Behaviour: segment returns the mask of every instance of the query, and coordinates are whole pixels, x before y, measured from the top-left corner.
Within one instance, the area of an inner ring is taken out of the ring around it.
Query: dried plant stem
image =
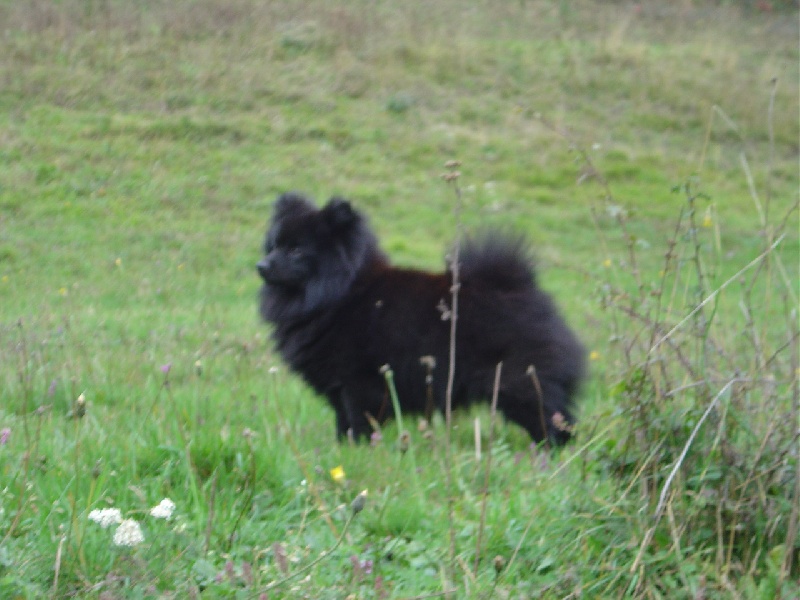
[[[458,295],[460,283],[459,263],[460,257],[460,239],[457,239],[453,253],[451,263],[452,278],[451,297],[451,304],[449,316],[450,322],[450,334],[449,357],[448,375],[446,391],[445,420],[447,427],[447,440],[449,445],[452,420],[452,399],[455,373],[456,353],[456,337],[458,314]]]
[[[418,499],[423,495],[423,488],[419,481],[414,444],[410,442],[410,437],[408,431],[404,429],[402,417],[402,412],[393,377],[393,372],[389,366],[385,365],[382,369],[387,385],[392,403],[398,428],[398,443],[401,450],[400,459],[407,455],[411,462],[411,471],[414,483],[416,494]]]
[[[275,403],[275,408],[281,429],[286,433],[286,439],[298,465],[307,483],[309,492],[314,499],[317,507],[329,528],[334,535],[338,535],[338,530],[332,520],[328,511],[327,507],[320,494],[315,484],[310,471],[293,437],[290,432],[285,418],[279,403]]]
[[[311,562],[279,580],[273,582],[268,585],[257,593],[249,597],[260,597],[269,591],[279,587],[305,573],[324,560],[330,558],[335,550],[339,547],[344,539],[351,524],[355,516],[356,512],[351,512],[343,527],[342,531],[336,541],[330,549],[321,552],[319,556]]]
[[[766,193],[765,212],[768,214],[769,207],[772,195],[772,178],[774,169],[775,151],[774,113],[775,101],[778,85],[778,78],[776,77],[771,80],[771,87],[768,108],[767,119],[767,123],[769,143],[769,154],[767,164]]]
[[[700,428],[715,407],[718,401],[734,383],[740,382],[740,379],[734,378],[726,383],[723,387],[712,400],[695,426],[685,444],[683,449],[665,482],[663,486],[655,512],[655,519],[658,520],[662,515],[666,501],[667,496],[673,480],[681,466]]]
[[[715,407],[718,401],[728,390],[735,383],[740,382],[740,379],[734,378],[727,382],[712,400],[699,420],[693,429],[672,469],[663,486],[654,515],[654,521],[651,527],[646,533],[636,558],[630,569],[630,573],[634,573],[638,570],[640,562],[644,553],[645,549],[649,546],[662,515],[665,507],[672,483],[686,456],[700,428]]]
[[[29,356],[22,319],[17,324],[20,334],[20,359],[21,363],[18,374],[23,392],[22,396],[23,402],[22,410],[23,420],[23,429],[26,451],[23,456],[22,465],[22,476],[17,500],[16,513],[7,531],[0,540],[0,547],[4,547],[6,542],[15,532],[24,514],[23,507],[29,498],[28,489],[28,483],[31,467],[32,443],[28,421],[28,414],[33,391],[30,386],[29,361]]]
[[[76,402],[75,415],[73,416],[74,428],[74,450],[72,454],[75,483],[76,489],[81,489],[82,485],[82,480],[81,475],[82,471],[80,460],[82,447],[81,445],[82,439],[81,435],[83,427],[82,426],[83,414],[78,413]],[[71,512],[70,526],[67,528],[66,537],[69,539],[77,529],[78,542],[75,551],[78,556],[78,563],[85,569],[87,568],[86,559],[83,550],[83,528],[77,521],[78,512],[77,503],[77,498],[73,494],[69,500]],[[78,400],[83,400],[82,393]]]
[[[452,424],[452,401],[456,363],[456,341],[458,314],[458,304],[460,284],[461,211],[462,195],[458,182],[459,172],[455,170],[461,164],[456,161],[450,161],[445,166],[451,171],[444,175],[444,179],[453,186],[456,197],[456,203],[454,209],[456,225],[456,238],[450,261],[450,267],[452,275],[451,294],[451,304],[449,312],[450,326],[449,361],[445,400],[445,420],[446,424],[444,461],[447,492],[449,530],[448,559],[446,567],[447,584],[451,585],[454,581],[456,550],[456,538],[454,508],[453,466],[451,440]]]
[[[798,327],[797,320],[798,316],[795,311],[794,322],[789,326],[791,349],[791,367],[793,375],[791,413],[790,417],[792,425],[795,429],[793,448],[795,464],[793,503],[784,546],[786,550],[780,576],[781,580],[787,580],[791,574],[795,551],[795,545],[798,534],[798,525],[800,509],[800,351],[798,347]]]
[[[548,129],[566,141],[570,149],[577,154],[583,164],[582,171],[578,181],[579,184],[585,180],[592,179],[598,182],[603,191],[605,202],[614,202],[614,197],[609,182],[602,172],[596,167],[589,154],[574,138],[571,132],[567,129],[558,127],[540,114],[536,114],[537,120]],[[636,282],[640,297],[639,300],[643,300],[646,294],[641,275],[635,248],[636,237],[628,231],[626,214],[621,210],[617,215],[617,220],[625,240],[629,256],[631,272]]]
[[[550,445],[550,441],[547,432],[547,424],[544,412],[544,397],[540,382],[537,375],[536,370],[534,365],[529,365],[527,372],[531,379],[534,388],[537,395],[540,423],[542,429],[542,433],[544,441],[543,445],[545,449],[549,449]]]
[[[768,255],[776,249],[785,237],[785,233],[779,237],[763,252],[751,261],[712,292],[662,337],[654,343],[652,351],[666,341],[690,319],[707,304],[713,300],[726,288],[732,283],[736,281],[746,272],[758,264]]]
[[[488,495],[489,481],[491,472],[492,452],[491,454],[494,433],[500,382],[503,362],[498,362],[496,368],[491,405],[489,437],[487,444],[486,455],[486,463],[482,499],[481,514],[476,544],[475,558],[473,570],[476,577],[480,561],[480,556],[482,540],[485,524]]]
[[[236,532],[245,514],[251,509],[256,487],[256,478],[257,478],[255,454],[251,439],[247,438],[247,443],[249,451],[250,465],[249,476],[250,474],[248,485],[249,489],[247,497],[242,503],[241,508],[231,529],[228,539],[228,551],[232,547]]]
[[[60,538],[55,558],[54,571],[54,578],[51,591],[52,597],[57,597],[57,593],[62,561],[62,554],[64,545],[66,541],[66,537],[65,535]]]
[[[209,501],[204,540],[204,553],[209,551],[215,513],[215,508],[217,485],[217,480],[218,474],[215,469],[211,483],[211,491]]]
[[[437,592],[410,597],[404,600],[424,600],[428,599],[433,598],[445,597],[456,592],[456,589],[449,589],[441,592]]]
[[[689,226],[687,232],[688,237],[691,243],[691,258],[694,265],[697,278],[697,293],[700,298],[707,293],[706,275],[702,260],[702,246],[700,238],[698,235],[698,225],[696,220],[697,212],[697,200],[703,196],[703,194],[694,190],[692,186],[692,179],[690,178],[683,186],[689,208],[688,213]],[[705,337],[705,333],[710,323],[701,310],[696,315],[699,325],[700,337]]]
[[[752,482],[757,481],[761,474],[758,467],[761,463],[762,458],[775,431],[776,422],[772,421],[767,427],[766,431],[762,438],[761,443],[751,462],[751,467],[741,485],[741,489],[747,489]],[[727,551],[723,571],[726,576],[730,574],[731,568],[733,564],[733,555],[735,538],[738,532],[736,527],[731,527],[728,534]],[[744,495],[740,495],[737,499],[731,499],[734,503],[733,514],[740,514],[741,507],[747,500]]]
[[[387,384],[394,411],[394,417],[397,424],[398,434],[398,440],[402,435],[405,430],[403,422],[402,412],[394,383],[393,372],[389,365],[384,365],[381,369]]]
[[[183,448],[186,464],[186,473],[189,484],[193,502],[199,511],[202,504],[201,500],[196,467],[193,461],[190,448],[190,436],[185,427],[177,411],[174,415],[176,425],[183,444]],[[169,400],[167,404],[175,410],[176,404],[173,397],[171,387],[165,386],[165,390]],[[206,540],[206,547],[207,549],[208,540]]]

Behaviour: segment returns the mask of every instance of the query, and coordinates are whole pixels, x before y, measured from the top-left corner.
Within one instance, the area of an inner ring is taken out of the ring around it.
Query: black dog
[[[449,360],[452,275],[391,267],[364,219],[345,199],[333,198],[320,210],[300,194],[286,193],[277,200],[265,244],[266,257],[256,266],[264,283],[259,297],[262,318],[274,325],[273,338],[286,363],[329,401],[336,413],[337,434],[341,438],[351,431],[354,437],[368,436],[372,430],[368,415],[380,423],[394,413],[381,366],[391,367],[402,411],[409,413],[428,413],[434,408],[444,411]],[[573,420],[572,401],[584,371],[584,348],[558,313],[550,297],[538,288],[521,239],[495,234],[478,241],[467,241],[460,250],[460,287],[458,293],[455,373],[452,397],[453,407],[491,398],[496,365],[503,362],[497,405],[506,417],[524,427],[537,443],[546,437],[557,443],[568,441]]]

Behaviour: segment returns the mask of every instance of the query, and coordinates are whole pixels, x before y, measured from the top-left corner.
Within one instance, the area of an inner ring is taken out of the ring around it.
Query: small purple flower
[[[7,443],[11,433],[11,429],[9,428],[3,428],[0,432],[0,446],[8,444]]]
[[[233,561],[228,560],[225,564],[225,573],[231,582],[235,581],[236,577],[235,569]]]
[[[360,560],[358,556],[354,555],[351,555],[350,559],[355,575],[359,577],[365,574],[368,575],[372,573],[373,567],[373,561],[370,559]]]
[[[254,579],[252,571],[252,567],[249,562],[243,561],[241,568],[242,574],[242,578],[248,586],[252,586]]]
[[[166,363],[160,367],[161,372],[165,374],[169,373],[171,369],[171,363]]]
[[[382,435],[380,431],[373,431],[370,437],[370,445],[374,447],[378,445],[382,440]]]

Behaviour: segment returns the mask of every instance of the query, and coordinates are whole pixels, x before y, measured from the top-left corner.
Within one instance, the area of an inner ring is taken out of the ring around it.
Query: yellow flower
[[[711,214],[710,209],[707,209],[704,215],[702,226],[704,228],[711,228],[713,224],[713,222]]]
[[[120,257],[117,257],[115,261],[115,264],[117,268],[121,267],[122,263],[122,261]]]
[[[331,478],[337,483],[341,483],[345,478],[345,473],[343,468],[341,465],[331,469],[330,472]]]
[[[66,296],[68,292],[66,287],[61,287],[58,292],[60,296]]]
[[[612,261],[609,259],[605,259],[603,262],[603,266],[607,268],[611,267],[612,265]]]
[[[589,357],[590,361],[595,361],[599,359],[600,355],[598,351],[594,350],[590,352]]]
[[[9,277],[7,275],[3,275],[2,277],[2,281],[3,283],[7,283],[9,281]]]

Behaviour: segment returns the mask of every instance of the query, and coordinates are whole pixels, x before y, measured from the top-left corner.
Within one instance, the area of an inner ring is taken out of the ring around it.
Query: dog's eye
[[[293,258],[300,258],[303,254],[303,253],[302,249],[298,246],[293,246],[295,247],[289,247],[287,251],[290,257]]]

